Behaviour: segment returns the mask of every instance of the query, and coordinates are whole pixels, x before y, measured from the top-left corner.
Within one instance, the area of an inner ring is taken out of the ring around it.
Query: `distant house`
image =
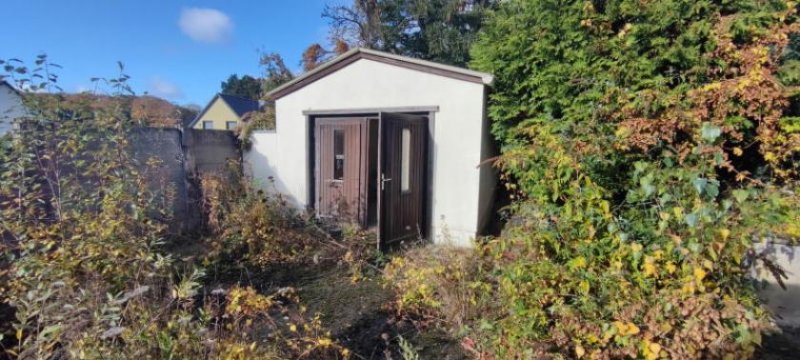
[[[22,99],[22,95],[19,90],[18,90],[5,80],[0,80],[0,136],[4,135],[12,130],[14,119],[24,115],[26,112]]]
[[[249,112],[259,110],[261,104],[258,100],[247,99],[231,95],[221,94],[216,94],[206,106],[186,127],[190,128],[208,130],[233,130],[241,123],[244,115]]]
[[[251,148],[244,153],[245,168],[250,170],[257,183],[282,194],[288,203],[300,209],[312,209],[319,218],[329,218],[348,221],[377,232],[379,246],[419,238],[464,245],[485,232],[492,216],[498,173],[488,164],[497,151],[489,130],[485,101],[494,77],[490,74],[366,49],[354,49],[270,92],[267,97],[275,102],[276,128],[253,132]]]

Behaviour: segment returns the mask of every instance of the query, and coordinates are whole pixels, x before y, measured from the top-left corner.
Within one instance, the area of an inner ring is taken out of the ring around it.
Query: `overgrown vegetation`
[[[160,177],[160,163],[152,158],[142,163],[131,155],[131,133],[136,124],[121,104],[113,102],[121,94],[130,92],[125,74],[107,81],[114,93],[102,107],[91,101],[67,101],[61,96],[24,96],[30,115],[15,121],[16,131],[0,140],[0,227],[3,237],[0,302],[11,306],[16,318],[0,328],[3,354],[15,358],[94,358],[110,356],[117,358],[326,358],[349,357],[350,351],[336,343],[315,315],[307,313],[293,288],[283,288],[271,294],[258,293],[254,288],[235,284],[226,288],[209,289],[204,286],[204,272],[196,263],[176,259],[166,251],[172,244],[166,226],[173,220],[168,206],[172,186]],[[229,215],[246,216],[245,211],[236,209],[219,215],[226,225],[223,238],[234,237],[232,227],[240,225],[238,235],[268,243],[277,241],[278,225],[284,225],[279,203],[247,202],[258,210],[253,223],[233,222]],[[29,88],[49,90],[57,78],[47,72],[55,66],[40,55],[33,71],[19,63],[8,64],[17,82]],[[270,246],[249,249],[249,251],[276,254]]]
[[[313,217],[290,210],[279,195],[257,190],[235,171],[203,177],[201,187],[206,218],[199,251],[180,258],[169,254],[176,247],[166,230],[172,216],[165,207],[173,190],[160,176],[158,161],[139,162],[130,156],[129,133],[140,121],[116,101],[128,92],[126,75],[104,80],[116,94],[100,107],[93,97],[25,96],[32,115],[17,122],[18,132],[0,140],[0,225],[4,258],[0,259],[0,302],[10,305],[15,318],[0,327],[2,350],[12,357],[145,358],[330,358],[351,356],[358,332],[378,331],[383,357],[416,358],[415,337],[387,331],[388,327],[442,328],[475,358],[742,358],[751,356],[771,324],[747,275],[754,265],[764,266],[779,279],[786,274],[752,246],[761,241],[796,241],[800,236],[800,134],[797,5],[792,1],[764,0],[636,1],[511,0],[502,2],[471,2],[495,10],[466,20],[461,8],[428,8],[436,2],[358,2],[354,8],[329,9],[330,15],[355,17],[357,40],[418,52],[410,55],[453,63],[468,61],[464,52],[480,25],[482,30],[471,50],[472,67],[496,75],[488,112],[503,152],[496,162],[515,201],[501,236],[478,243],[475,249],[422,248],[394,257],[384,270],[384,285],[397,293],[392,309],[403,316],[397,319],[373,308],[367,319],[353,314],[384,300],[370,281],[384,262],[369,234],[345,227],[338,239],[319,229]],[[33,73],[17,62],[3,64],[31,91],[45,90],[57,80],[46,57],[38,58]],[[310,275],[303,290],[286,285],[280,276],[322,264],[335,264],[336,281]],[[293,77],[275,54],[262,58],[267,74],[262,87],[269,90]],[[461,39],[452,47],[433,48],[438,29]],[[319,46],[307,55],[316,63],[327,54]],[[432,26],[408,31],[423,16]],[[351,45],[339,38],[334,52],[343,52]],[[300,297],[303,293],[316,300],[311,311]],[[273,114],[252,124],[275,122]],[[334,320],[335,335],[322,323]]]
[[[752,265],[765,265],[780,278],[782,271],[752,249],[756,241],[794,241],[800,237],[798,153],[800,149],[795,88],[794,40],[797,29],[796,3],[780,1],[590,1],[513,0],[504,2],[490,17],[472,53],[474,67],[497,76],[489,107],[494,133],[504,147],[498,163],[518,201],[512,208],[509,223],[500,237],[479,245],[473,260],[479,264],[471,272],[461,264],[443,260],[411,267],[399,258],[391,265],[393,277],[412,287],[399,287],[398,307],[420,315],[444,319],[454,333],[465,334],[478,353],[500,358],[532,358],[554,356],[598,358],[688,358],[747,357],[758,347],[769,322],[746,275]],[[458,311],[444,305],[453,295],[449,288],[463,288],[469,309]],[[451,284],[428,288],[426,284]]]

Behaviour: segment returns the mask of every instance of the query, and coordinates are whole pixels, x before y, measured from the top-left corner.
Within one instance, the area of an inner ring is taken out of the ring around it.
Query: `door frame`
[[[435,133],[436,115],[439,111],[439,106],[409,106],[401,107],[365,108],[314,110],[307,110],[302,112],[306,118],[307,154],[307,181],[306,185],[307,191],[307,208],[316,214],[316,185],[317,181],[316,166],[316,150],[315,127],[317,118],[335,118],[352,117],[379,118],[381,113],[404,113],[414,115],[426,116],[428,134],[427,155],[427,163],[425,169],[424,184],[425,190],[423,196],[423,236],[430,239],[432,227],[433,201],[435,178],[435,166],[437,161],[435,147]],[[378,240],[377,245],[380,251],[381,244],[380,233],[382,229],[377,229]],[[379,137],[383,137],[379,127],[378,131]],[[378,216],[380,216],[381,209],[377,208]],[[379,157],[381,150],[379,145]]]

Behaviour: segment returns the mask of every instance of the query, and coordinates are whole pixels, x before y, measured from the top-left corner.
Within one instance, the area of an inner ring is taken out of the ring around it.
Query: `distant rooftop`
[[[245,113],[258,110],[260,108],[260,104],[258,100],[248,99],[232,95],[224,94],[218,94],[231,108],[241,118]]]

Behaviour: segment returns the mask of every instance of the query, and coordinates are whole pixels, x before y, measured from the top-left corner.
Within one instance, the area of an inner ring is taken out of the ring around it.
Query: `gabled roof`
[[[257,100],[248,99],[232,95],[217,93],[211,100],[195,118],[184,126],[185,128],[189,128],[193,127],[215,102],[218,98],[225,102],[237,115],[240,119],[245,114],[251,111],[259,110],[261,106],[261,102]]]
[[[240,97],[232,95],[222,94],[218,94],[231,108],[239,117],[243,116],[247,112],[258,110],[260,106],[259,101]]]
[[[414,70],[470,82],[491,85],[493,81],[493,75],[490,74],[433,62],[364,48],[355,48],[331,60],[281,86],[269,92],[266,96],[272,100],[278,99],[310,84],[360,59],[367,59]]]

